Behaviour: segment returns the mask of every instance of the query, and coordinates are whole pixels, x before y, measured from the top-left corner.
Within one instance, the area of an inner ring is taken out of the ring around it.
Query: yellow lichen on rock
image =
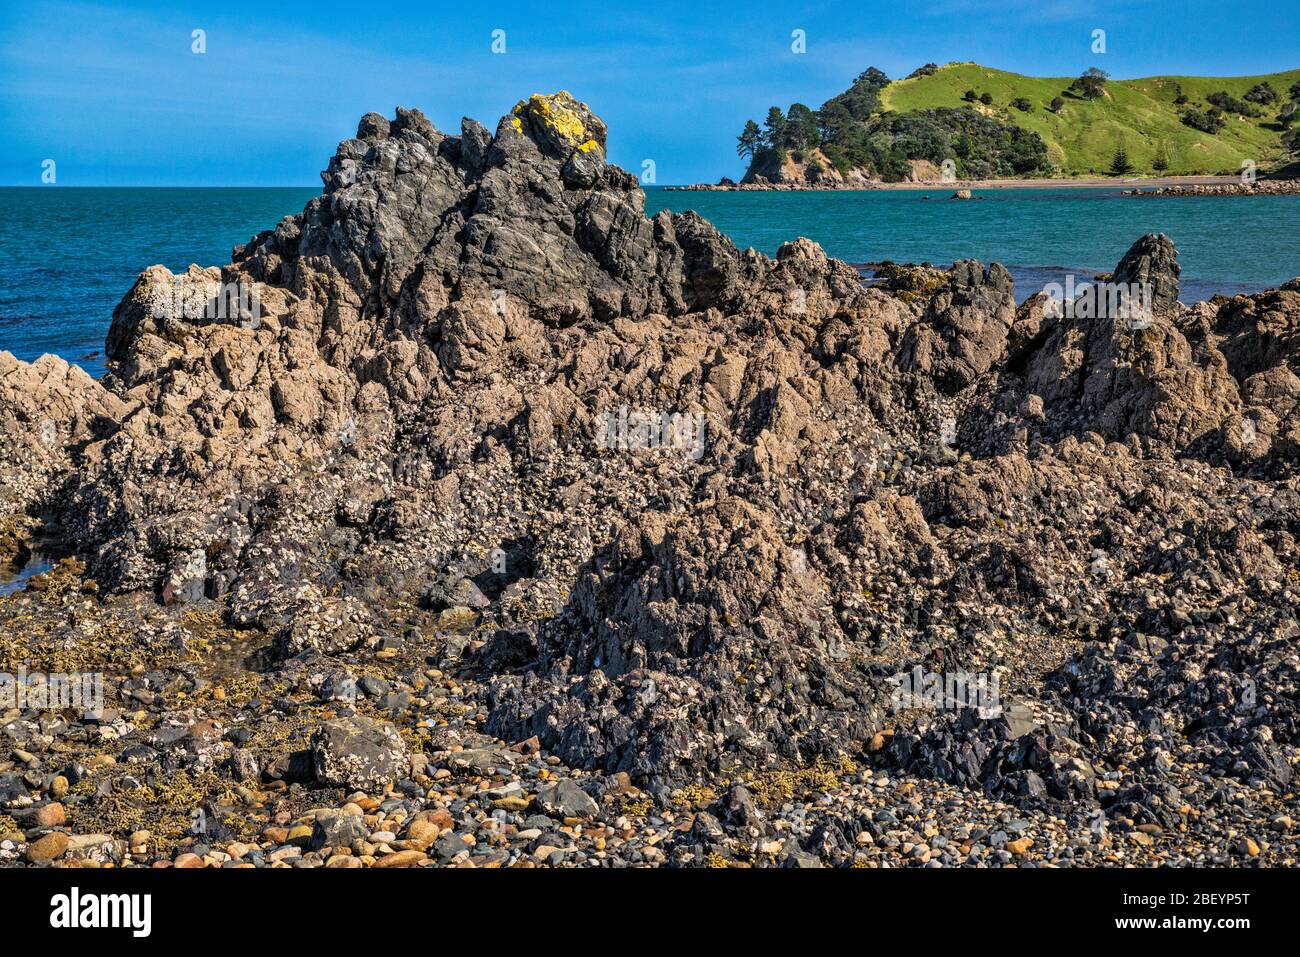
[[[527,103],[527,110],[544,125],[554,130],[571,143],[578,143],[586,131],[581,116],[569,105],[574,102],[567,92],[562,92],[549,98],[540,94],[534,94]]]
[[[585,152],[601,147],[602,131],[588,122],[589,110],[565,90],[549,95],[535,93],[527,100],[522,100],[511,110],[516,129],[521,129],[521,119],[528,118],[542,128],[556,135],[568,145],[573,146]]]

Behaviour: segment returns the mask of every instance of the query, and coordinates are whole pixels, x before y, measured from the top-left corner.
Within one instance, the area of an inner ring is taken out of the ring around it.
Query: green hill
[[[934,72],[890,83],[880,91],[879,110],[903,113],[924,109],[961,106],[967,90],[991,94],[992,105],[970,104],[976,109],[1039,135],[1047,145],[1049,159],[1065,175],[1107,174],[1117,147],[1123,142],[1135,175],[1155,173],[1154,163],[1162,148],[1169,163],[1165,175],[1238,173],[1244,160],[1254,160],[1262,171],[1284,160],[1278,111],[1289,98],[1289,89],[1300,80],[1300,69],[1274,74],[1243,77],[1158,76],[1131,80],[1107,80],[1102,97],[1091,101],[1070,90],[1074,77],[1042,78],[1023,76],[967,62],[938,67]],[[1225,126],[1213,135],[1193,128],[1181,120],[1187,109],[1205,111],[1214,107],[1206,98],[1222,91],[1239,100],[1260,83],[1268,83],[1280,96],[1274,104],[1252,104],[1263,116],[1247,117],[1224,110]],[[1019,98],[1030,101],[1028,113],[1011,105]],[[1055,114],[1049,107],[1057,96],[1065,102]],[[1176,103],[1180,91],[1188,103]]]
[[[751,119],[738,139],[738,154],[751,160],[746,182],[856,185],[867,181],[940,178],[943,168],[963,179],[1048,176],[1237,174],[1248,159],[1263,173],[1284,163],[1290,151],[1300,152],[1300,70],[1245,77],[1166,76],[1114,81],[1094,70],[1089,77],[1034,78],[964,62],[941,67],[929,63],[905,79],[892,81],[879,70],[868,68],[844,91],[815,110],[801,103],[769,108],[761,126]]]

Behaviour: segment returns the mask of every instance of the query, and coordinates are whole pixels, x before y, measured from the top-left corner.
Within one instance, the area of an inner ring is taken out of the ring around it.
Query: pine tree
[[[766,145],[779,150],[784,150],[785,145],[787,121],[784,113],[778,106],[771,106],[764,123]]]
[[[1112,161],[1110,172],[1114,175],[1120,176],[1128,174],[1132,171],[1132,166],[1128,156],[1125,144],[1121,141],[1115,151]]]
[[[757,124],[751,119],[746,122],[743,132],[738,138],[737,155],[743,158],[752,159],[756,150],[761,147],[762,139],[762,133]]]
[[[1167,143],[1160,141],[1154,158],[1152,164],[1154,170],[1161,172],[1168,170],[1170,163]]]

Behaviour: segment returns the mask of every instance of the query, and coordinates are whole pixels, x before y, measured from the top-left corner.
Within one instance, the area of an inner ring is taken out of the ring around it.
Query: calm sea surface
[[[1180,249],[1184,301],[1276,285],[1300,273],[1300,196],[1134,199],[1107,188],[978,191],[971,203],[948,200],[951,191],[779,192],[672,192],[650,187],[646,211],[693,209],[712,221],[738,244],[773,254],[781,243],[803,234],[819,242],[829,254],[856,263],[884,260],[945,263],[964,257],[1004,263],[1016,278],[1018,299],[1073,271],[1081,281],[1112,267],[1133,241],[1146,232],[1168,233]],[[303,208],[317,188],[87,189],[51,188],[0,188],[0,347],[27,361],[51,351],[101,374],[103,340],[114,308],[141,269],[157,262],[177,272],[192,263],[219,265],[229,261],[231,248]]]

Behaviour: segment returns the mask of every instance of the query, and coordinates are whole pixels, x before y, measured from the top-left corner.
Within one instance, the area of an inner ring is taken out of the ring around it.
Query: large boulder
[[[1043,399],[1045,418],[1060,431],[1088,429],[1116,439],[1136,432],[1182,449],[1218,434],[1223,422],[1240,408],[1238,389],[1204,315],[1179,313],[1177,252],[1166,236],[1147,235],[1135,243],[1119,263],[1107,288],[1140,288],[1146,310],[1115,308],[1115,300],[1100,296],[1090,301],[1096,305],[1075,315],[1059,316],[1043,331],[1041,344],[1025,362],[1025,389]]]
[[[970,385],[1002,358],[1016,313],[1013,281],[1005,269],[996,263],[986,269],[977,261],[964,261],[954,265],[947,285],[939,289],[927,305],[922,321],[911,326],[900,347],[899,367],[930,379],[943,393],[954,394]]]
[[[379,791],[406,773],[408,766],[407,745],[392,724],[354,715],[327,721],[312,734],[311,747],[316,778],[322,784],[356,790]]]

